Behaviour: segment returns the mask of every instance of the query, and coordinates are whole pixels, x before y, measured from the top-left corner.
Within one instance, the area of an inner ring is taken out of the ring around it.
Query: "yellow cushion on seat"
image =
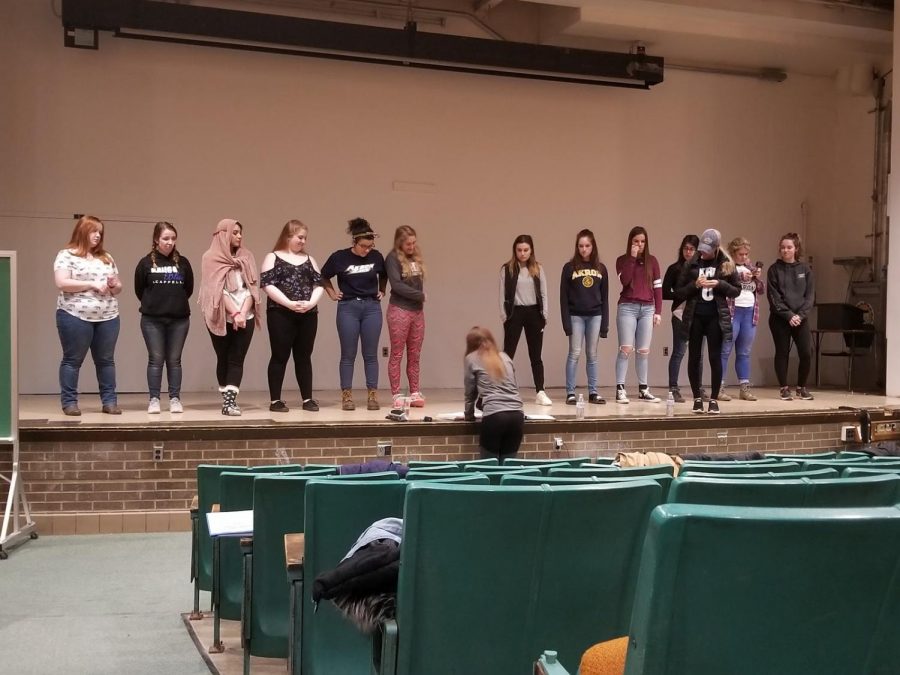
[[[620,675],[624,673],[629,638],[625,636],[597,644],[589,648],[582,656],[579,673],[583,675]]]

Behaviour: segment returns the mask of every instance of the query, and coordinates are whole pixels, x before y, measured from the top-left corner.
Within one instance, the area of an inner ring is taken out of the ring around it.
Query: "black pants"
[[[524,327],[534,383],[536,392],[544,389],[544,369],[541,356],[542,352],[543,332],[545,321],[537,304],[527,306],[514,306],[511,314],[504,324],[504,345],[503,350],[513,359]]]
[[[312,363],[311,358],[317,332],[318,312],[297,313],[279,306],[269,308],[266,315],[271,351],[267,373],[270,398],[273,402],[282,398],[282,387],[288,359],[293,356],[295,373],[302,400],[312,399]]]
[[[517,453],[523,437],[524,423],[524,413],[520,411],[504,411],[482,417],[480,436],[481,458],[489,458],[496,457],[500,459],[507,457],[514,457]]]
[[[796,344],[799,360],[797,387],[805,387],[811,370],[811,335],[808,321],[804,320],[799,326],[793,327],[786,320],[774,315],[770,315],[769,324],[775,347],[774,365],[777,379],[781,387],[788,387],[788,368],[791,339]]]
[[[226,335],[218,336],[210,332],[212,343],[217,357],[216,370],[217,381],[220,387],[231,385],[239,388],[242,380],[244,359],[249,349],[255,326],[255,319],[249,319],[244,329],[235,330],[232,323],[226,323]]]
[[[718,398],[723,375],[721,353],[723,341],[723,334],[718,314],[704,315],[694,313],[691,325],[688,344],[688,375],[694,399],[701,397],[702,379],[702,353],[703,339],[706,338],[708,357],[711,373],[711,394],[710,398],[714,400]]]

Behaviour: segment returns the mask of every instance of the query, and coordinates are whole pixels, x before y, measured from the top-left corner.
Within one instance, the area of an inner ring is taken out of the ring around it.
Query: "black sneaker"
[[[606,404],[606,400],[602,396],[597,393],[593,393],[589,395],[589,402],[593,404]]]
[[[273,412],[285,413],[289,412],[289,408],[288,408],[283,400],[276,400],[269,405],[269,410]]]
[[[789,401],[794,400],[789,387],[781,387],[780,392],[780,396],[781,400]]]
[[[806,387],[798,387],[796,390],[796,396],[803,400],[814,400],[814,396],[810,393]]]
[[[673,400],[677,403],[683,403],[686,401],[681,394],[678,386],[670,388],[670,390],[673,396]]]
[[[315,412],[319,412],[319,407],[317,403],[314,399],[304,400],[302,404],[302,409],[306,411]]]
[[[713,399],[708,402],[708,407],[707,412],[710,414],[719,414],[720,411],[717,400]]]
[[[565,404],[568,405],[576,405],[576,397],[574,393],[571,393],[566,395]]]
[[[692,410],[693,413],[702,414],[704,413],[703,402],[703,398],[695,398]]]

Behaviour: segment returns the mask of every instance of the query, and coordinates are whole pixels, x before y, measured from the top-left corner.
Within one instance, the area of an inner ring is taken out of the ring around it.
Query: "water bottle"
[[[585,404],[583,394],[579,394],[577,399],[576,406],[575,415],[576,419],[584,419],[585,413]]]
[[[675,403],[673,393],[670,389],[667,396],[666,405],[666,417],[674,417]]]

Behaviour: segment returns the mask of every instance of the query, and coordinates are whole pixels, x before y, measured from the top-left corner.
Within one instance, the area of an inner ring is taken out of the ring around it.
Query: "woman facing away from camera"
[[[467,333],[464,370],[465,420],[472,421],[476,420],[475,412],[476,400],[481,399],[483,413],[480,431],[481,458],[495,457],[501,460],[506,457],[515,457],[523,438],[524,420],[523,403],[519,393],[513,362],[508,355],[499,351],[495,339],[488,329],[476,326]]]
[[[500,268],[500,308],[501,320],[504,330],[504,351],[510,358],[514,358],[521,335],[524,329],[536,394],[535,402],[539,405],[549,406],[553,403],[544,390],[544,368],[542,360],[543,333],[548,314],[547,285],[543,268],[536,259],[532,237],[523,233],[514,239],[513,246],[513,256]]]
[[[352,391],[355,358],[361,344],[367,392],[367,410],[378,410],[380,406],[377,397],[379,373],[377,352],[383,321],[380,303],[386,288],[387,280],[383,255],[375,247],[376,233],[366,219],[356,218],[349,222],[346,232],[351,237],[352,247],[332,252],[322,269],[322,280],[325,291],[331,299],[338,302],[336,324],[340,345],[339,377],[342,394],[341,410],[350,411],[355,410]],[[332,286],[331,278],[337,276],[338,291]]]
[[[728,251],[735,264],[741,290],[740,295],[733,299],[729,298],[728,303],[732,318],[732,340],[723,343],[722,354],[722,364],[723,380],[719,395],[719,401],[729,401],[732,397],[726,393],[724,380],[732,350],[735,350],[735,369],[739,384],[739,396],[741,400],[756,401],[757,397],[752,393],[750,381],[751,352],[759,316],[759,299],[765,292],[765,283],[762,279],[762,263],[750,263],[750,243],[745,237],[737,237],[728,244]]]
[[[600,262],[594,235],[589,229],[583,229],[577,234],[574,256],[563,267],[560,284],[560,309],[564,333],[570,339],[566,366],[566,405],[576,405],[576,370],[583,346],[586,354],[586,366],[589,396],[589,402],[602,405],[606,402],[600,394],[597,357],[598,340],[607,338],[609,321],[608,292],[608,275],[606,266]]]
[[[722,342],[731,339],[731,317],[727,299],[737,297],[740,292],[740,285],[733,262],[720,246],[721,235],[718,230],[708,229],[700,236],[697,253],[683,267],[676,286],[676,295],[684,301],[682,325],[689,337],[688,373],[694,399],[693,413],[704,413],[701,389],[701,373],[700,369],[703,341],[706,340],[711,373],[711,391],[707,412],[711,414],[719,414],[718,396],[722,380]]]
[[[403,407],[401,392],[401,363],[406,351],[406,370],[411,407],[424,407],[425,399],[420,388],[420,358],[425,330],[424,305],[426,298],[424,290],[425,267],[416,232],[412,227],[404,225],[396,228],[393,248],[385,260],[385,271],[391,287],[387,316],[390,345],[390,355],[388,363],[388,373],[394,409]]]
[[[114,259],[104,248],[104,223],[98,218],[87,215],[78,218],[67,246],[58,252],[54,262],[54,281],[60,292],[57,299],[56,323],[63,353],[59,371],[62,412],[69,416],[81,416],[81,411],[78,406],[78,383],[81,365],[90,349],[95,366],[103,413],[118,415],[121,411],[117,404],[116,377],[114,354],[120,327],[118,294],[123,290]]]
[[[170,413],[183,413],[181,397],[182,371],[181,357],[190,325],[190,298],[193,292],[194,280],[192,268],[187,258],[181,255],[176,246],[178,234],[175,226],[167,222],[157,222],[153,229],[151,252],[139,261],[135,269],[134,286],[136,295],[140,302],[141,330],[148,352],[147,378],[149,395],[148,414],[159,414],[161,409],[161,388],[163,365],[166,367]]]
[[[793,400],[788,381],[788,366],[791,341],[796,345],[799,361],[796,396],[804,400],[813,400],[813,396],[806,387],[811,367],[811,337],[808,316],[815,302],[815,283],[812,269],[801,260],[802,246],[799,235],[792,232],[784,235],[779,243],[780,258],[767,270],[768,296],[770,307],[769,324],[775,346],[774,366],[780,389],[781,400]]]
[[[630,355],[635,352],[636,370],[639,386],[638,400],[648,402],[661,401],[650,392],[648,384],[649,355],[653,328],[661,323],[662,301],[662,283],[658,261],[650,254],[648,233],[645,228],[638,226],[631,229],[628,236],[626,253],[616,259],[616,268],[622,287],[617,309],[618,350],[616,364],[616,403],[629,403],[625,385]]]
[[[223,219],[218,223],[208,250],[203,254],[201,266],[201,285],[199,301],[203,315],[216,355],[216,376],[223,402],[221,413],[227,416],[240,416],[242,411],[237,402],[243,374],[244,361],[249,348],[256,325],[260,323],[259,278],[255,259],[251,251],[243,245],[243,225],[235,219]]]
[[[302,410],[314,413],[320,409],[313,396],[313,372],[311,359],[317,332],[318,312],[317,305],[324,292],[319,266],[306,249],[309,228],[300,221],[292,219],[285,224],[271,252],[264,258],[261,270],[260,285],[268,297],[266,317],[271,351],[267,374],[270,397],[270,412],[288,412],[289,408],[282,398],[282,388],[288,360],[293,354],[295,375],[300,392]]]
[[[683,301],[675,295],[675,288],[682,269],[686,262],[690,261],[696,251],[699,241],[697,235],[689,234],[684,236],[679,249],[677,260],[668,267],[663,277],[662,294],[664,300],[671,300],[672,350],[668,365],[669,391],[673,394],[673,398],[676,403],[683,403],[685,400],[680,392],[679,379],[681,365],[688,346],[688,336],[682,325],[683,307]],[[701,380],[702,378],[702,361],[701,363]]]

